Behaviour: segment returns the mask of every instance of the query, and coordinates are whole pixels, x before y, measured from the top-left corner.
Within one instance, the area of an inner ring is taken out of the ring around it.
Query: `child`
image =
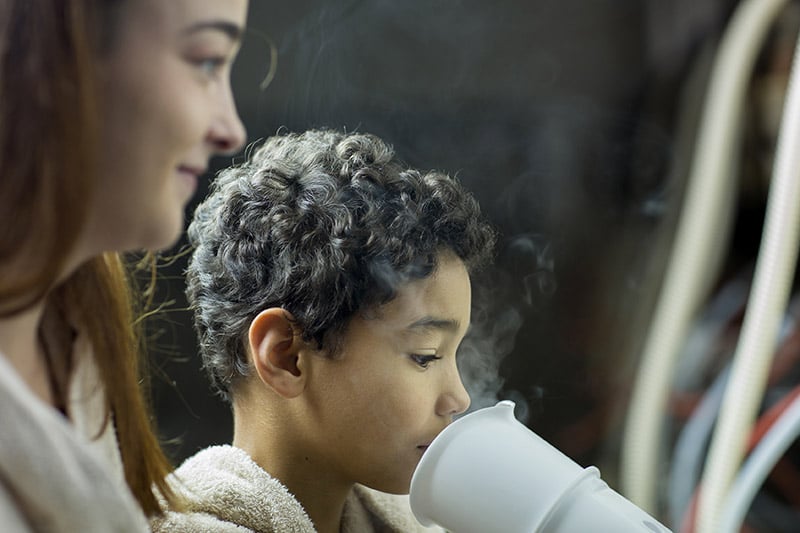
[[[372,135],[313,131],[270,138],[244,165],[223,171],[198,209],[188,232],[195,250],[188,269],[188,297],[194,308],[203,361],[214,385],[232,405],[234,417],[233,446],[209,447],[186,461],[174,474],[173,485],[187,501],[187,513],[170,512],[152,524],[159,531],[288,531],[351,532],[423,530],[410,513],[406,496],[414,469],[433,438],[470,404],[456,365],[456,351],[470,323],[471,292],[470,274],[489,260],[495,234],[481,216],[477,203],[453,178],[438,172],[423,173],[400,164],[390,147]]]

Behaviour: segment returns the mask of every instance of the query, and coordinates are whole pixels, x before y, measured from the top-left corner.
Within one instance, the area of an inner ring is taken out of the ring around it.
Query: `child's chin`
[[[407,482],[387,484],[383,484],[374,486],[369,486],[374,490],[388,494],[402,496],[407,496],[410,491],[410,477]]]

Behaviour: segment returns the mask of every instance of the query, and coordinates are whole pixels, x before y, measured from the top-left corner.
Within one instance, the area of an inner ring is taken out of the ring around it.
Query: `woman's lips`
[[[199,179],[200,176],[205,173],[205,168],[186,166],[180,166],[178,169],[178,173],[190,191],[190,196],[194,193],[197,188]]]

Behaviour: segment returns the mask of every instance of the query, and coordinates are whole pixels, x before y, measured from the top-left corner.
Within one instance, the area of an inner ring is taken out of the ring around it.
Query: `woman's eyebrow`
[[[186,35],[210,30],[215,31],[219,31],[225,34],[233,41],[240,41],[243,33],[243,28],[236,24],[225,20],[212,20],[208,21],[203,21],[193,24],[185,29],[183,32]]]

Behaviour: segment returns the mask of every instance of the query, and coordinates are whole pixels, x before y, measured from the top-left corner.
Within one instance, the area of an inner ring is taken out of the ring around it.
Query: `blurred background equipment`
[[[389,141],[410,165],[453,172],[473,192],[502,235],[495,270],[476,282],[474,329],[463,345],[462,370],[476,410],[508,398],[517,404],[517,418],[580,465],[598,465],[610,487],[637,502],[637,490],[623,482],[623,437],[632,393],[666,275],[697,153],[712,70],[733,13],[741,6],[736,0],[514,0],[484,1],[303,0],[291,3],[251,2],[250,27],[232,77],[240,111],[253,143],[284,128],[328,127],[372,132]],[[798,2],[786,1],[769,24],[742,86],[738,119],[726,133],[735,141],[728,160],[727,181],[714,257],[701,267],[703,289],[675,342],[672,374],[662,390],[661,409],[643,411],[659,434],[646,510],[676,532],[695,519],[698,486],[739,337],[761,239],[782,108],[800,21]],[[160,430],[176,463],[211,443],[229,442],[232,432],[229,408],[213,395],[202,372],[184,294],[182,244],[166,254],[176,256],[160,268],[156,300],[164,309],[147,320],[155,378],[153,392]],[[752,499],[742,531],[797,531],[800,487],[800,449],[784,435],[772,449],[787,448]],[[800,335],[795,333],[796,306],[790,305],[781,322],[780,346],[774,353],[750,444],[753,458],[772,428],[790,427],[788,396],[800,382]],[[243,159],[241,155],[213,162],[215,170]],[[751,467],[750,484],[762,477],[763,467]]]

